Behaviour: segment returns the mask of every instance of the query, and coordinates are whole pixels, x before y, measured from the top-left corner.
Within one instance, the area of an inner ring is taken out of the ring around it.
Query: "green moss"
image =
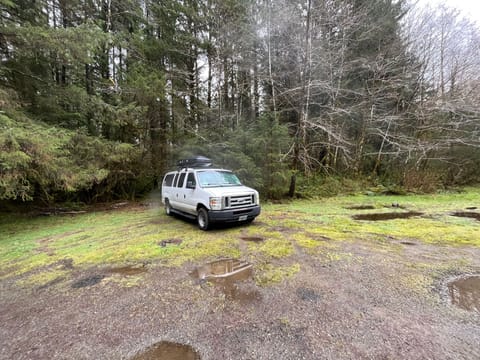
[[[290,255],[295,251],[291,242],[283,238],[269,238],[269,239],[259,244],[249,244],[249,249],[254,252],[257,252],[261,254],[266,258],[277,258],[275,259],[286,257]]]
[[[353,259],[353,254],[336,251],[332,251],[324,250],[319,253],[323,259],[325,261],[330,262],[345,261],[349,261]]]
[[[42,271],[38,273],[30,275],[27,277],[17,281],[17,284],[24,286],[34,286],[36,287],[41,286],[45,286],[56,281],[57,280],[65,278],[69,276],[69,271],[57,269],[51,269],[46,271]]]
[[[187,262],[192,261],[199,262],[207,259],[224,258],[236,258],[240,257],[240,251],[237,242],[231,238],[225,237],[216,237],[208,239],[208,234],[202,233],[203,236],[196,240],[189,242],[183,246],[175,253],[171,252],[162,257],[166,264],[172,266],[179,266]]]
[[[315,248],[319,246],[324,245],[324,242],[311,238],[311,234],[303,233],[297,233],[292,236],[292,237],[299,246],[310,249]]]
[[[311,220],[308,232],[328,237],[334,240],[375,240],[387,236],[416,238],[421,241],[437,243],[480,246],[480,236],[476,235],[478,231],[478,221],[449,216],[450,212],[480,203],[480,189],[470,189],[466,192],[461,194],[455,193],[415,196],[377,196],[373,197],[364,195],[346,196],[324,199],[320,201],[301,201],[290,203],[290,210],[297,212],[301,211],[304,215],[304,219]],[[358,221],[353,219],[352,215],[360,213],[364,214],[380,212],[391,212],[393,211],[399,212],[410,211],[416,211],[423,212],[425,216],[385,221]],[[354,205],[366,205],[374,206],[374,210],[354,210],[348,208]],[[397,203],[406,209],[391,208],[392,203]]]
[[[456,259],[451,261],[433,262],[425,262],[405,263],[407,271],[405,271],[403,275],[395,278],[396,283],[397,282],[403,287],[423,296],[428,296],[432,294],[431,289],[440,278],[444,278],[445,274],[449,274],[463,272],[470,272],[470,262],[465,259]]]
[[[131,287],[141,286],[144,280],[144,276],[137,276],[119,277],[111,276],[113,277],[108,277],[102,281],[105,285],[110,283],[112,284],[116,284],[122,287],[128,288]]]
[[[275,266],[271,264],[267,264],[262,267],[256,274],[255,279],[257,284],[261,286],[268,286],[277,283],[281,282],[286,279],[292,277],[300,271],[300,264],[297,263],[290,266]]]
[[[422,273],[414,273],[412,274],[405,275],[399,278],[398,280],[402,286],[411,290],[412,292],[423,295],[428,295],[431,293],[432,279],[428,276]]]
[[[261,237],[265,240],[259,243],[249,242],[248,247],[249,252],[253,254],[257,253],[262,255],[263,258],[274,258],[276,259],[286,257],[290,255],[294,252],[293,244],[279,231],[272,231],[270,227],[252,227],[243,232],[242,236],[256,236]]]
[[[14,226],[10,223],[0,224],[0,264],[4,270],[10,268],[15,271],[6,276],[17,276],[41,267],[47,267],[66,257],[71,258],[76,267],[151,260],[161,260],[167,265],[180,265],[187,261],[195,261],[200,259],[224,256],[239,257],[238,245],[233,236],[237,231],[225,231],[231,235],[225,236],[225,232],[202,232],[190,223],[169,218],[155,210],[146,210],[138,211],[126,210],[121,211],[94,213],[71,217],[42,218],[32,219],[19,219]],[[182,244],[161,247],[159,242],[177,236],[181,234]],[[165,224],[158,224],[158,217],[165,220]]]
[[[349,260],[349,255],[336,250],[340,241],[363,241],[374,246],[379,251],[401,251],[399,247],[385,240],[389,237],[449,245],[459,245],[480,246],[479,222],[475,220],[450,216],[449,212],[480,204],[480,189],[469,189],[463,193],[450,193],[422,196],[344,196],[313,201],[296,201],[286,204],[268,204],[263,207],[261,217],[251,226],[242,226],[203,232],[190,222],[168,217],[159,209],[139,208],[90,213],[72,217],[68,216],[28,218],[9,215],[0,217],[0,266],[3,278],[13,276],[22,277],[26,282],[33,272],[37,274],[39,283],[43,282],[41,272],[45,272],[45,281],[55,276],[50,272],[61,259],[70,258],[76,270],[98,265],[110,265],[148,261],[157,262],[167,266],[180,266],[187,262],[199,263],[223,257],[241,258],[239,237],[244,236],[262,236],[265,240],[259,243],[248,242],[243,248],[254,262],[282,259],[294,255],[294,244],[327,261]],[[356,221],[351,215],[362,213],[404,211],[410,210],[424,212],[424,217],[383,221]],[[260,272],[267,283],[276,281],[289,272],[285,269],[271,265]],[[179,245],[172,244],[162,247],[160,242],[173,238],[183,240]],[[375,210],[351,210],[351,205],[373,205]],[[407,209],[391,209],[391,203],[398,203]]]

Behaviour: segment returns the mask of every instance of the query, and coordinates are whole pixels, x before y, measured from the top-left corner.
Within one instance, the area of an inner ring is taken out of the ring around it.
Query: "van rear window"
[[[174,174],[169,174],[165,176],[164,181],[164,185],[167,186],[172,186],[173,181],[174,177]]]

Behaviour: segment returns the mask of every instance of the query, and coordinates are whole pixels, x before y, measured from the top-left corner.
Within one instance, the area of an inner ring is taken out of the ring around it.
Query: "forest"
[[[423,8],[401,0],[9,0],[0,0],[0,203],[45,204],[68,202],[94,203],[100,201],[137,198],[157,187],[162,176],[179,159],[198,154],[212,158],[218,165],[235,170],[246,184],[256,187],[265,199],[311,195],[323,184],[330,183],[332,191],[356,181],[409,191],[427,192],[480,182],[480,26],[447,6]]]

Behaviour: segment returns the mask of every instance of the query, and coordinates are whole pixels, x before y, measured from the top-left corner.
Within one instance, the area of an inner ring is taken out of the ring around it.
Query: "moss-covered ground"
[[[338,247],[339,243],[359,240],[368,244],[396,248],[387,244],[391,240],[406,240],[434,244],[480,246],[480,222],[476,219],[451,216],[452,211],[464,211],[468,208],[480,207],[480,189],[471,188],[464,191],[431,195],[385,196],[354,195],[314,200],[301,200],[276,204],[262,204],[262,213],[251,226],[220,227],[206,232],[198,230],[194,222],[175,217],[167,217],[158,203],[148,206],[133,204],[122,209],[103,211],[93,211],[86,214],[43,217],[18,216],[2,214],[0,220],[0,279],[12,278],[20,284],[40,286],[69,277],[73,271],[93,267],[109,267],[150,263],[176,267],[189,263],[198,264],[220,258],[235,258],[242,257],[256,264],[256,280],[259,285],[267,285],[295,275],[301,268],[297,256],[299,252],[320,257],[325,262],[348,259],[350,255]],[[356,214],[383,213],[389,212],[402,213],[411,211],[424,213],[411,218],[382,221],[353,220],[352,216]],[[259,236],[266,240],[260,242],[241,241],[241,237]],[[351,207],[369,205],[368,210],[355,210]]]

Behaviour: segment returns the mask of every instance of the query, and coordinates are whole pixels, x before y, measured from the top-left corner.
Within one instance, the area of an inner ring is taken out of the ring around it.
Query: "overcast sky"
[[[470,18],[475,21],[480,25],[480,0],[418,0],[418,4],[431,4],[433,5],[442,4],[442,3],[450,7],[456,8],[462,12],[465,16]]]

